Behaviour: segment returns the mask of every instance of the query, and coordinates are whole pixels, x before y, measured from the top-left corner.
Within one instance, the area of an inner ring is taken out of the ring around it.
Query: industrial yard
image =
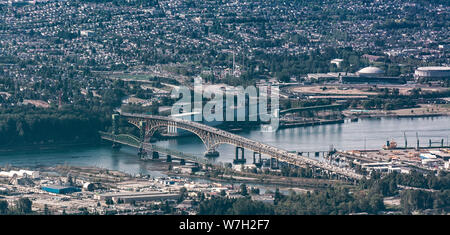
[[[199,198],[208,198],[221,193],[233,197],[240,197],[238,185],[223,183],[207,183],[180,177],[152,177],[148,175],[131,176],[120,172],[90,167],[75,167],[71,166],[43,167],[38,170],[17,169],[6,166],[0,170],[0,200],[6,200],[12,209],[21,198],[28,198],[32,203],[31,213],[40,214],[196,214],[195,200]],[[272,195],[255,195],[255,200],[273,201]]]

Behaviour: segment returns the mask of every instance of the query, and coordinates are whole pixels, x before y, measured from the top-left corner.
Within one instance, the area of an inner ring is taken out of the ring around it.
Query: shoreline
[[[6,153],[16,151],[21,151],[42,150],[55,150],[66,147],[94,147],[99,146],[107,144],[100,141],[97,142],[91,142],[69,143],[64,143],[32,144],[23,145],[17,144],[19,145],[0,146],[0,154],[2,153]]]
[[[385,114],[362,115],[356,116],[346,116],[342,119],[336,120],[323,120],[314,122],[300,123],[287,124],[280,125],[279,129],[285,129],[302,127],[315,126],[326,125],[339,124],[343,123],[348,119],[352,119],[356,118],[361,119],[388,118],[396,118],[400,119],[409,118],[413,119],[416,118],[441,117],[449,117],[450,114],[446,113],[435,113],[433,114],[415,114],[407,115]],[[103,145],[107,147],[108,143],[99,139],[99,140],[87,142],[79,142],[75,143],[71,142],[56,143],[36,144],[21,144],[4,146],[0,146],[0,154],[5,153],[16,151],[46,150],[56,150],[60,148],[69,147],[97,147]],[[181,138],[191,136],[189,135],[183,135],[181,136],[161,136],[159,140],[167,140]],[[253,127],[246,130],[242,129],[236,129],[231,132],[238,134],[249,130],[250,129],[257,129],[257,127]]]
[[[357,117],[360,118],[362,119],[365,118],[407,118],[417,118],[436,117],[446,117],[450,116],[449,114],[445,113],[436,113],[434,114],[413,114],[409,115],[395,114],[381,114],[365,115],[361,115]]]

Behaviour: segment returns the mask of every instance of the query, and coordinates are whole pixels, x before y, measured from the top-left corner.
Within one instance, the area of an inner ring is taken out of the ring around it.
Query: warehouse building
[[[116,202],[120,199],[123,203],[128,203],[134,201],[134,202],[143,201],[152,201],[167,200],[178,199],[180,196],[180,194],[174,193],[168,193],[156,191],[151,191],[147,192],[128,192],[112,193],[108,193],[97,195],[94,196],[95,199],[100,200],[110,200],[110,199],[115,202]]]
[[[417,79],[441,79],[445,78],[448,79],[450,78],[450,67],[438,66],[431,66],[429,67],[420,67],[416,69],[414,76]]]
[[[48,192],[58,194],[67,194],[75,192],[77,192],[81,191],[81,189],[76,187],[69,186],[55,185],[49,185],[47,186],[42,186],[41,189]]]

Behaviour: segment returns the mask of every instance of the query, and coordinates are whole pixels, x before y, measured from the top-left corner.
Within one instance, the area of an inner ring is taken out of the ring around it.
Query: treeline
[[[373,193],[350,194],[347,188],[330,188],[325,191],[316,191],[312,193],[301,194],[297,194],[293,192],[288,196],[280,194],[277,189],[275,196],[275,200],[274,205],[257,201],[253,201],[248,197],[236,199],[224,198],[217,197],[201,202],[199,206],[199,215],[256,215],[272,214],[279,215],[321,215],[344,214],[364,212],[375,214],[385,209],[381,195]]]
[[[5,214],[14,215],[20,215],[31,214],[32,212],[32,202],[30,199],[26,198],[21,198],[17,200],[16,205],[11,205],[5,200],[0,200],[0,215],[7,215]]]
[[[281,215],[334,215],[356,213],[362,213],[377,214],[385,209],[382,196],[374,191],[367,192],[363,191],[355,193],[350,193],[348,189],[344,188],[333,187],[328,189],[325,191],[314,191],[313,193],[299,194],[292,193],[288,196],[281,195],[281,198],[275,201],[275,213]]]
[[[0,146],[8,146],[22,144],[39,144],[69,142],[76,142],[85,143],[99,140],[98,135],[98,130],[103,130],[111,125],[109,112],[100,108],[93,107],[89,108],[78,106],[66,106],[61,109],[54,108],[44,109],[27,106],[0,109]]]
[[[401,203],[402,213],[409,214],[414,211],[436,210],[442,213],[450,213],[450,190],[446,189],[441,191],[433,192],[421,190],[406,190],[401,193]]]
[[[413,171],[409,174],[401,174],[394,172],[384,177],[377,173],[372,174],[372,178],[369,180],[363,179],[359,185],[364,189],[369,189],[374,190],[384,196],[389,196],[400,195],[401,201],[401,209],[403,213],[408,214],[417,210],[422,210],[431,209],[446,213],[450,212],[450,174],[442,172],[437,176],[433,174],[429,174],[425,176],[421,172]],[[400,186],[405,186],[414,187],[414,189],[401,190]]]
[[[401,185],[406,186],[424,189],[443,190],[450,190],[450,174],[448,174],[443,171],[437,176],[433,174],[429,174],[425,175],[417,171],[413,170],[408,174],[402,174],[395,172],[389,174],[383,177],[379,173],[373,172],[370,179],[365,179],[361,180],[360,184],[363,189],[376,188],[384,196],[390,196],[394,195],[398,193],[397,185]]]
[[[274,214],[274,207],[271,205],[262,202],[254,201],[248,198],[231,199],[229,198],[213,198],[210,200],[206,200],[200,203],[199,208],[199,214],[202,215],[270,215]]]
[[[203,200],[199,205],[199,214],[204,215],[217,215],[222,214],[229,215],[264,214],[289,215],[330,215],[365,213],[372,214],[377,214],[389,210],[385,207],[383,198],[390,196],[400,196],[401,200],[400,210],[405,214],[409,214],[413,211],[431,209],[437,211],[437,213],[449,213],[450,207],[450,174],[442,173],[436,177],[433,173],[425,176],[421,173],[413,170],[410,174],[391,173],[382,177],[381,174],[374,172],[371,178],[361,180],[358,187],[353,190],[348,188],[335,186],[322,191],[308,192],[304,194],[297,194],[293,191],[288,195],[281,194],[278,189],[274,194],[274,203],[270,204],[251,200],[245,185],[241,185],[241,194],[245,197],[237,199],[226,198],[224,194],[220,197],[214,197],[209,200]],[[415,187],[415,189],[402,189],[401,186],[406,186]],[[284,175],[298,174],[298,172],[284,172]],[[306,178],[309,172],[304,172]]]

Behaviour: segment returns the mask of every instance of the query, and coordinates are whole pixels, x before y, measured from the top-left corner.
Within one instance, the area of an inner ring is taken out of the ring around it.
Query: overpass
[[[120,112],[120,118],[124,118],[131,124],[140,129],[142,142],[147,143],[159,128],[164,127],[170,130],[182,129],[191,132],[199,137],[204,144],[208,153],[213,152],[218,145],[223,144],[228,144],[236,146],[236,150],[241,149],[247,149],[259,154],[264,154],[273,158],[290,166],[304,167],[307,165],[318,168],[325,171],[332,172],[345,177],[353,179],[361,179],[362,175],[356,173],[350,169],[340,168],[327,163],[318,161],[275,147],[249,139],[206,125],[195,122],[167,117],[150,115]],[[113,125],[118,118],[116,113],[113,117]],[[113,127],[113,132],[116,132],[116,127]]]

